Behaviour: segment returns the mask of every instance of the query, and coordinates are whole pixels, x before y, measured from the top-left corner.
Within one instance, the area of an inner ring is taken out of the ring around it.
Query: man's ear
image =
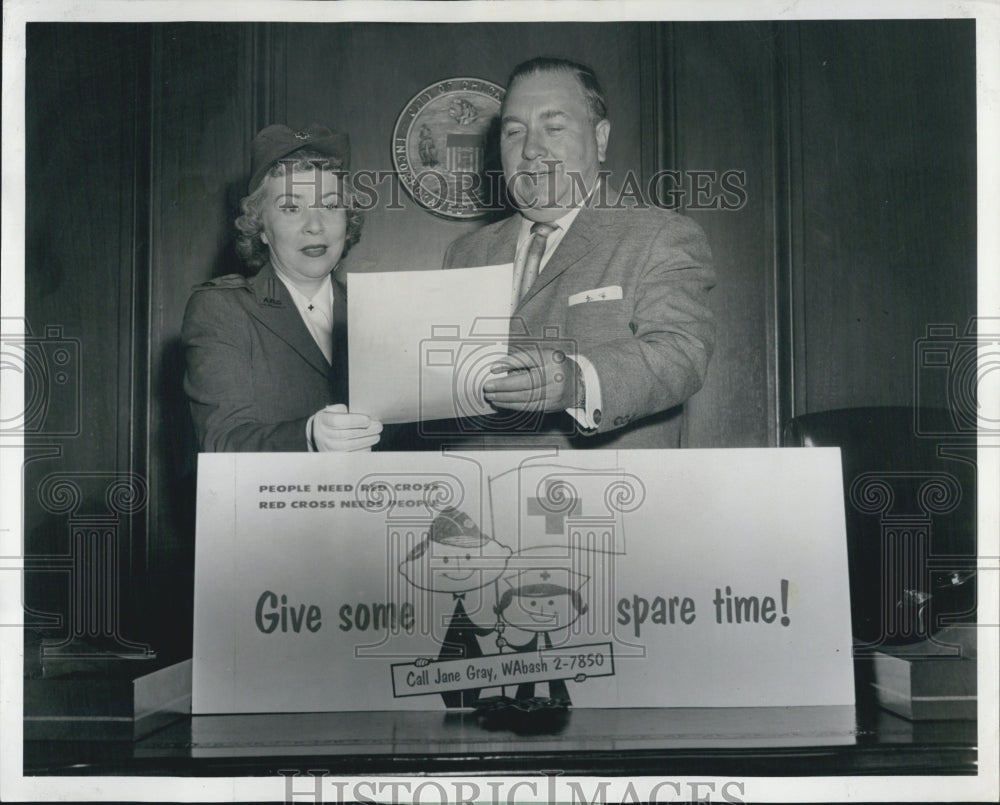
[[[597,144],[597,155],[599,162],[603,163],[606,157],[606,153],[610,132],[610,123],[607,119],[603,119],[595,125],[595,136]]]

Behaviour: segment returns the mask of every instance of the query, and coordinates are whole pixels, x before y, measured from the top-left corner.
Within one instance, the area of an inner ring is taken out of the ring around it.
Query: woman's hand
[[[379,441],[382,423],[364,414],[350,413],[344,404],[329,405],[313,416],[312,437],[316,450],[321,452],[332,451],[355,451],[368,450]]]

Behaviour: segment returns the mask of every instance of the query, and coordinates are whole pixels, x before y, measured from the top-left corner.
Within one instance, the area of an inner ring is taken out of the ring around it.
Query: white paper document
[[[368,272],[348,275],[349,402],[351,411],[367,414],[387,424],[473,416],[494,413],[483,397],[482,388],[495,361],[506,355],[512,296],[513,264],[431,271]]]

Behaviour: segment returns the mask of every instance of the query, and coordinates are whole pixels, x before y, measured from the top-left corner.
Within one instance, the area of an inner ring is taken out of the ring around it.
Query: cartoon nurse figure
[[[565,568],[531,568],[505,580],[509,586],[494,609],[495,613],[507,624],[523,631],[535,633],[527,643],[518,645],[511,643],[501,636],[496,639],[499,648],[509,647],[518,652],[538,652],[540,635],[543,649],[553,648],[551,633],[568,627],[587,611],[587,605],[583,600],[580,589],[590,577]],[[550,698],[572,704],[564,679],[548,681]],[[535,683],[529,682],[518,685],[515,698],[521,700],[534,698]],[[579,673],[573,680],[581,683],[587,676]]]
[[[504,573],[512,550],[483,533],[469,516],[457,509],[448,506],[435,518],[427,536],[412,549],[398,569],[417,588],[451,595],[454,607],[437,660],[469,659],[484,656],[477,638],[491,634],[495,627],[478,627],[467,613],[465,606],[466,594],[478,595],[480,590],[499,579]],[[474,707],[478,701],[480,689],[441,692],[446,707]]]

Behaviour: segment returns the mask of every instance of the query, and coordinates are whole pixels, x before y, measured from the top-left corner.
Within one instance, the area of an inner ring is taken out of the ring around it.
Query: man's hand
[[[330,405],[316,413],[313,419],[312,437],[317,451],[353,451],[368,450],[379,441],[382,424],[366,415],[349,413],[345,404]]]
[[[484,396],[487,402],[497,407],[521,411],[538,411],[551,412],[576,407],[582,394],[582,381],[578,379],[579,367],[564,351],[543,346],[531,349],[514,352],[494,364],[490,370],[495,373],[509,372],[505,377],[491,379],[484,384]]]

